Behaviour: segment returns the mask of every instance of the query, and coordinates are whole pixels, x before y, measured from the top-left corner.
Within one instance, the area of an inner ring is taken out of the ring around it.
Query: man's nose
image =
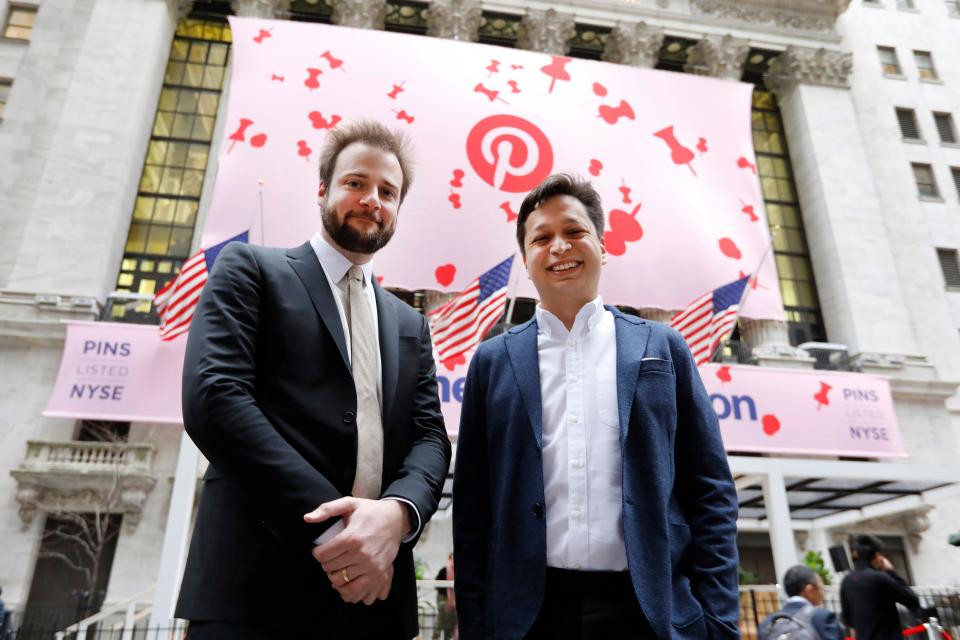
[[[560,254],[568,250],[571,245],[563,238],[557,238],[551,242],[551,252],[555,254]]]
[[[381,206],[381,202],[379,196],[378,191],[376,188],[368,190],[361,195],[360,203],[373,210],[378,210]]]

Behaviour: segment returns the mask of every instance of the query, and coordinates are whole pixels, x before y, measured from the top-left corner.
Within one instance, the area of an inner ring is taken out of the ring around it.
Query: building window
[[[907,108],[896,108],[896,114],[902,136],[904,140],[920,141],[922,139],[914,110]]]
[[[960,288],[960,261],[958,261],[958,253],[956,249],[936,248],[939,262],[946,286],[950,288]]]
[[[960,167],[951,167],[951,172],[955,187],[955,188],[960,199]]]
[[[294,0],[291,4],[289,11],[290,19],[294,21],[330,23],[332,15],[332,0]]]
[[[173,42],[136,200],[116,288],[118,292],[151,296],[178,273],[180,265],[190,252],[200,199],[231,41],[230,30],[225,22],[187,18],[179,23]],[[108,312],[112,320],[138,322],[155,322],[151,300],[146,299],[130,304],[114,304]]]
[[[6,19],[3,35],[5,38],[9,38],[29,41],[31,37],[38,9],[34,7],[11,4]]]
[[[957,144],[957,136],[952,115],[948,113],[938,113],[934,112],[934,117],[937,129],[942,143],[953,144]]]
[[[570,40],[568,56],[596,60],[601,60],[607,41],[612,30],[608,27],[600,27],[591,25],[575,24],[575,36]]]
[[[917,51],[915,49],[914,54],[916,64],[920,78],[926,80],[936,80],[938,77],[934,65],[931,52]]]
[[[753,94],[752,124],[758,174],[762,189],[765,207],[771,231],[781,294],[788,322],[791,344],[798,344],[809,341],[825,341],[826,337],[799,203],[779,110],[773,94],[757,86]]]
[[[484,11],[482,15],[479,30],[479,44],[489,44],[507,47],[515,47],[521,27],[522,16]]]
[[[937,187],[932,167],[930,164],[912,163],[912,167],[920,198],[939,198],[940,196]]]
[[[0,79],[0,121],[2,121],[4,117],[6,107],[12,87],[12,81],[4,79]]]
[[[662,42],[655,68],[658,69],[679,72],[683,72],[688,60],[690,54],[696,44],[695,40],[687,39],[678,37],[666,36]]]
[[[386,31],[425,35],[427,31],[427,10],[429,5],[425,2],[418,2],[410,0],[396,0],[392,2],[388,2],[386,7],[385,26]]]
[[[892,47],[878,46],[878,52],[883,72],[886,75],[898,76],[902,75],[895,48]]]

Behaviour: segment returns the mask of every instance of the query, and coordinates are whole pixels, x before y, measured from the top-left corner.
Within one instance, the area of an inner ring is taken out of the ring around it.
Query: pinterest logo
[[[492,186],[503,191],[515,193],[528,192],[549,175],[553,164],[553,152],[549,140],[539,128],[528,120],[513,115],[495,115],[483,119],[474,126],[467,138],[466,149],[469,162],[479,177]]]

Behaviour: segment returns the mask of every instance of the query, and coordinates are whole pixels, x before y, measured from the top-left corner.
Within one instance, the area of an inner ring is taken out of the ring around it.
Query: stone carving
[[[814,360],[806,351],[790,345],[787,322],[779,320],[757,319],[740,318],[741,336],[750,348],[751,358],[762,364],[764,360],[771,360],[773,364],[785,365],[784,360],[797,360],[797,366],[812,367]]]
[[[692,9],[695,14],[734,21],[761,23],[783,28],[810,31],[832,31],[838,16],[845,11],[851,0],[808,0],[797,2],[788,2],[784,0],[765,1],[759,0],[692,0]]]
[[[728,34],[723,36],[709,35],[699,40],[690,53],[684,70],[689,73],[726,79],[739,80],[742,74],[742,68],[750,49],[749,43],[743,39]]]
[[[634,24],[628,24],[618,23],[613,29],[607,41],[606,47],[603,53],[603,60],[616,63],[639,67],[651,68],[655,66],[664,38],[664,28],[650,26],[643,22]]]
[[[384,29],[387,6],[386,0],[334,0],[333,5],[332,22],[338,25],[358,28],[379,29]]]
[[[852,54],[843,52],[827,50],[823,48],[816,49],[804,47],[790,46],[773,60],[765,77],[766,86],[772,91],[781,93],[798,84],[808,84],[842,88],[849,88],[849,77],[852,70]]]
[[[121,486],[115,498],[106,499],[103,490],[91,488],[65,489],[49,486],[44,486],[42,482],[19,482],[15,497],[19,505],[19,513],[24,531],[30,526],[38,513],[77,512],[105,511],[124,515],[124,525],[128,532],[133,532],[139,524],[145,503],[155,483],[155,479],[147,477],[133,478],[121,478]]]
[[[518,48],[555,55],[565,55],[569,48],[569,41],[576,35],[575,22],[572,15],[560,13],[553,9],[545,10],[529,10],[522,20],[523,33],[516,44]]]
[[[245,17],[267,18],[267,19],[284,17],[288,15],[292,0],[231,0],[231,7],[233,8],[235,15]]]
[[[462,41],[476,42],[479,38],[479,31],[482,18],[481,11],[481,4],[479,0],[433,0],[427,10],[427,33],[432,36]]]

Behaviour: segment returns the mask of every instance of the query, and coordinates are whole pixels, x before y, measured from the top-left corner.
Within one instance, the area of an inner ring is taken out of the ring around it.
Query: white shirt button
[[[573,460],[572,465],[574,468],[579,469],[583,467],[583,461],[581,458],[577,458]]]
[[[582,517],[582,511],[579,509],[573,509],[571,512],[571,516],[576,520],[580,520]]]
[[[576,415],[569,415],[568,420],[571,424],[575,424],[579,423],[580,419],[580,416]]]
[[[568,340],[568,346],[574,349],[577,345],[577,340],[572,338]]]
[[[579,378],[578,374],[574,373],[570,373],[569,375],[568,373],[568,378],[569,382],[573,383],[577,382]]]

